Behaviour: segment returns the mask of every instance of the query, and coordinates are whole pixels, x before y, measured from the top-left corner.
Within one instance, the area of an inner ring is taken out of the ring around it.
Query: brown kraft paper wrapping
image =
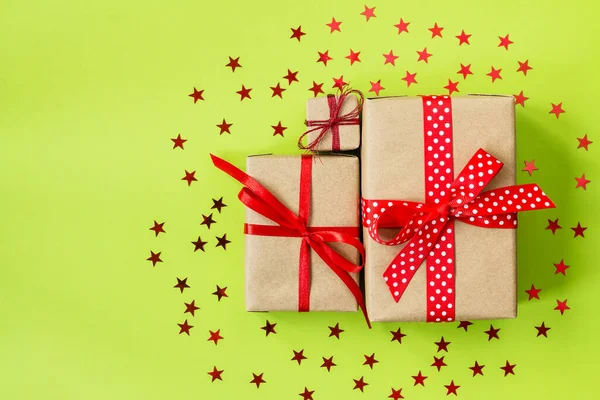
[[[306,105],[306,121],[317,120],[328,120],[330,117],[330,112],[326,95],[319,97],[308,99]],[[354,125],[342,125],[338,126],[340,139],[340,150],[353,150],[358,148],[360,144],[360,124]],[[355,95],[352,94],[347,96],[340,110],[339,115],[347,114],[357,107],[358,101]],[[332,135],[331,130],[328,130],[323,139],[314,150],[317,151],[332,151]],[[307,134],[307,145],[315,140],[321,132],[320,128]]]
[[[298,275],[301,238],[245,235],[245,271],[246,305],[247,311],[298,311]],[[311,202],[309,216],[309,226],[359,227],[359,161],[355,156],[335,155],[321,155],[319,159],[313,161],[312,172]],[[289,156],[261,155],[247,157],[246,173],[256,179],[294,213],[298,213],[301,156]],[[311,268],[310,311],[357,311],[357,303],[351,292],[332,270],[321,259],[312,249],[310,253]],[[351,262],[358,263],[360,258],[358,251],[350,246],[339,244],[330,245]],[[247,208],[245,222],[251,224],[276,225],[272,221]],[[357,283],[359,274],[351,274]]]
[[[362,134],[362,196],[367,199],[394,199],[424,202],[423,110],[421,97],[392,97],[366,100],[363,107]],[[483,228],[456,222],[455,227],[455,320],[516,318],[516,230]],[[484,190],[515,184],[515,135],[514,100],[512,96],[493,96],[476,95],[464,97],[452,97],[454,171],[455,177],[479,148],[483,148],[504,163],[504,167]],[[384,246],[373,241],[364,228],[363,235],[366,254],[365,273],[365,291],[367,308],[372,321],[426,321],[426,261],[421,265],[398,303],[393,300],[382,274],[403,246]]]

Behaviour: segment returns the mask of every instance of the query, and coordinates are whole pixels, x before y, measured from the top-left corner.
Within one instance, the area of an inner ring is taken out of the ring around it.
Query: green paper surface
[[[97,3],[69,1],[44,2],[4,1],[0,7],[0,174],[2,184],[0,254],[0,399],[297,399],[306,386],[316,399],[386,399],[395,387],[408,399],[446,398],[446,385],[457,384],[459,399],[530,399],[595,398],[596,392],[599,270],[597,264],[599,216],[596,212],[599,138],[595,97],[599,89],[596,6],[590,1],[486,1],[372,2],[376,14],[366,22],[361,1],[246,2],[120,2],[111,0]],[[339,75],[369,96],[370,82],[382,81],[380,96],[444,93],[449,79],[458,83],[459,95],[470,93],[518,94],[522,89],[529,100],[517,108],[518,170],[534,159],[538,171],[517,173],[518,183],[537,182],[553,199],[559,208],[522,214],[518,230],[519,314],[517,320],[475,321],[465,333],[457,324],[377,323],[369,332],[360,313],[248,313],[244,312],[242,206],[236,198],[240,185],[210,165],[209,151],[243,167],[246,154],[275,152],[297,154],[296,141],[303,128],[305,101],[314,80],[328,92]],[[290,84],[283,78],[288,68],[298,72],[299,81]],[[471,34],[470,45],[457,46],[461,29]],[[431,365],[435,354],[449,364],[439,372]],[[400,36],[394,26],[401,17],[411,25]],[[473,76],[457,75],[461,63],[472,65]],[[444,28],[442,38],[430,38],[435,21]],[[325,49],[333,59],[325,66],[315,61]],[[210,207],[221,195],[227,207],[220,213]],[[552,266],[562,259],[569,266],[564,277]],[[517,366],[507,378],[500,368],[507,360]],[[441,336],[450,343],[447,352],[435,353]],[[501,68],[502,80],[490,81],[490,67]],[[527,288],[541,288],[540,299],[528,300]],[[553,235],[545,226],[558,217],[561,228]],[[427,64],[416,59],[425,46],[432,55]],[[570,230],[579,223],[588,228],[583,239]],[[270,95],[278,81],[285,89],[282,99]],[[567,298],[570,309],[562,315],[553,308]],[[338,340],[328,334],[336,322],[344,331]],[[205,92],[196,104],[188,95],[195,87]],[[542,321],[549,327],[548,338],[535,336]],[[419,370],[426,376],[425,387],[412,385]],[[352,387],[361,376],[369,384],[362,393]],[[482,376],[472,377],[473,362],[485,365]],[[507,50],[497,44],[507,33],[514,42]],[[591,182],[584,191],[574,179],[584,174]],[[290,359],[302,348],[307,359],[300,365]],[[319,366],[332,355],[336,366],[329,372]],[[300,42],[289,37],[300,24],[305,33]],[[183,312],[192,300],[201,308],[192,316]],[[362,362],[374,352],[378,362],[372,370]],[[211,382],[208,371],[223,370],[222,381]],[[418,75],[410,87],[402,80],[407,70]],[[199,235],[206,242],[205,252],[192,250]],[[265,337],[265,320],[276,324],[276,333]],[[197,171],[191,186],[181,180],[186,171]],[[585,133],[592,142],[587,150],[576,147]],[[214,246],[224,233],[231,242],[226,249]],[[228,296],[217,302],[216,286],[227,287]],[[152,267],[150,251],[161,252],[162,262]],[[186,278],[190,287],[180,294],[176,278]],[[390,339],[399,326],[405,335],[401,344]],[[151,228],[155,220],[166,225],[157,238]],[[489,323],[499,330],[499,339],[488,340]],[[251,99],[240,100],[240,86],[251,88]],[[219,330],[224,339],[214,345],[208,332]],[[566,112],[555,118],[551,104],[561,103]],[[212,212],[216,223],[209,228],[199,223]],[[525,75],[516,69],[526,59],[533,68]],[[383,62],[391,49],[398,57],[394,66]],[[172,147],[178,133],[185,139],[184,150]],[[223,119],[232,124],[230,133],[218,134]],[[360,51],[360,61],[350,66],[349,51]],[[240,57],[241,68],[226,67],[230,57]],[[281,120],[285,136],[273,136],[273,127]],[[264,373],[261,387],[250,383],[254,374]],[[340,32],[328,29],[332,17],[341,22]],[[190,335],[178,333],[186,318],[191,326]]]

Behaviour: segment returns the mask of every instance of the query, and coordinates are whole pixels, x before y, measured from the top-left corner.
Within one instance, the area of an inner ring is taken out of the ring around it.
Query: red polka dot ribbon
[[[389,246],[408,242],[390,264],[383,275],[394,299],[397,303],[420,265],[426,260],[427,304],[427,322],[453,321],[455,316],[455,285],[454,220],[485,228],[517,228],[517,212],[539,209],[554,208],[554,204],[536,183],[499,188],[483,192],[484,188],[502,168],[503,163],[482,149],[478,150],[455,179],[453,173],[452,122],[452,107],[450,96],[423,96],[425,180],[425,203],[397,200],[374,200],[362,199],[363,224],[368,230],[370,237],[378,243]],[[393,239],[385,240],[379,236],[378,227],[402,227]]]

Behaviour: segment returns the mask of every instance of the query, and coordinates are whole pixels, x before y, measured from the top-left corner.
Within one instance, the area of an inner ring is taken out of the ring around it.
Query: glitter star
[[[580,188],[580,187],[586,190],[586,186],[591,182],[590,180],[586,179],[585,174],[581,174],[583,175],[579,178],[575,177],[574,179],[578,182],[577,183],[575,188]]]
[[[364,387],[368,385],[369,384],[364,381],[364,377],[360,377],[362,378],[358,379],[359,380],[353,379],[354,383],[354,387],[353,390],[359,389],[362,392],[364,392]]]
[[[355,52],[351,49],[350,48],[350,53],[348,56],[344,57],[350,61],[350,65],[352,65],[356,62],[361,62],[360,58],[359,60],[360,52]]]
[[[502,79],[501,75],[500,74],[502,70],[501,68],[499,69],[495,69],[492,65],[491,70],[492,71],[487,74],[486,75],[491,77],[492,83],[493,83],[498,79]]]
[[[222,287],[224,288],[219,287],[219,285],[216,285],[216,291],[212,293],[212,294],[217,296],[219,303],[223,296],[224,297],[228,297],[228,295],[226,293],[227,287]]]
[[[461,62],[460,64],[460,70],[456,73],[463,75],[463,79],[466,79],[468,75],[472,75],[473,74],[471,71],[471,64],[465,65],[464,66]]]
[[[173,138],[169,139],[172,140],[174,144],[173,147],[173,149],[180,147],[181,149],[185,149],[184,148],[183,146],[187,139],[183,139],[179,133],[177,138]]]
[[[333,17],[331,23],[326,24],[330,29],[330,33],[332,33],[335,31],[341,32],[340,27],[340,26],[342,22],[340,21],[336,21]]]
[[[408,24],[409,26],[410,22],[405,22],[401,17],[399,23],[394,25],[398,30],[398,35],[404,32],[408,33]]]
[[[404,77],[400,79],[406,81],[407,87],[414,83],[418,83],[415,78],[417,74],[418,73],[413,73],[411,74],[407,69],[405,77]]]
[[[227,123],[225,119],[223,119],[221,124],[217,124],[216,126],[220,129],[219,135],[226,133],[231,134],[230,130],[229,130],[233,124],[231,123]]]
[[[453,379],[449,385],[444,385],[447,390],[446,396],[452,394],[457,395],[457,391],[460,386],[454,384],[454,383]]]
[[[443,336],[442,336],[439,342],[433,342],[438,346],[437,351],[438,352],[443,351],[448,352],[448,345],[452,343],[451,342],[447,342],[445,341]]]
[[[460,35],[457,35],[456,38],[459,39],[459,46],[463,44],[465,44],[470,45],[469,38],[473,35],[469,34],[466,34],[464,30],[462,30]]]
[[[529,296],[528,300],[537,299],[539,300],[539,292],[543,289],[536,289],[534,285],[532,284],[530,289],[525,291]]]
[[[562,109],[562,102],[557,104],[551,103],[552,107],[552,110],[548,113],[550,114],[554,114],[558,120],[560,114],[567,112]]]
[[[288,85],[291,85],[291,83],[296,82],[298,82],[298,78],[297,77],[298,71],[294,72],[288,69],[287,72],[287,73],[283,78],[288,80]]]
[[[505,366],[499,368],[503,370],[504,370],[504,375],[505,377],[510,374],[515,375],[514,373],[514,369],[516,365],[517,364],[510,364],[507,359]]]
[[[401,332],[401,328],[400,327],[395,331],[390,331],[391,335],[392,333],[392,337],[391,341],[396,341],[401,344],[402,342],[402,338],[406,336],[406,334],[404,334]]]
[[[273,87],[269,87],[272,91],[273,92],[271,97],[275,97],[276,96],[280,98],[282,98],[282,93],[287,89],[282,88],[280,85],[280,83],[277,83],[277,85]]]
[[[523,171],[527,171],[531,177],[533,171],[537,171],[538,169],[535,165],[535,160],[533,160],[529,162],[524,160],[525,166],[522,170]]]
[[[217,238],[217,243],[215,247],[222,247],[225,251],[226,249],[226,245],[232,242],[226,239],[226,234],[225,234],[221,237],[215,236],[216,240]]]
[[[309,391],[306,386],[304,389],[304,392],[299,394],[299,395],[303,397],[303,400],[313,400],[312,394],[313,395],[315,391],[316,390]]]
[[[569,300],[565,299],[564,301],[559,301],[557,298],[556,303],[557,301],[557,306],[553,309],[560,311],[561,315],[564,315],[564,313],[566,310],[570,310],[570,307],[567,305],[567,301]]]
[[[422,61],[423,61],[426,63],[428,63],[428,58],[432,56],[432,54],[427,52],[427,48],[426,47],[421,51],[416,51],[419,56],[417,62]]]
[[[240,101],[242,101],[246,98],[251,99],[250,92],[253,89],[251,88],[245,88],[245,86],[243,84],[242,87],[239,91],[235,92],[240,95]]]
[[[180,291],[180,293],[183,293],[186,288],[190,288],[190,287],[187,283],[187,279],[189,278],[185,278],[182,280],[179,278],[175,278],[177,279],[177,283],[174,287],[174,288],[178,288]]]
[[[336,365],[333,361],[333,356],[332,356],[328,358],[322,357],[323,361],[323,364],[319,367],[323,368],[326,368],[329,373],[330,371],[330,369]]]
[[[459,92],[458,87],[457,87],[459,83],[458,81],[454,82],[449,79],[448,78],[448,83],[445,87],[444,85],[444,89],[447,89],[449,93],[449,95],[452,95],[453,92]]]
[[[504,37],[498,36],[500,42],[498,46],[499,47],[504,47],[507,51],[509,46],[510,45],[514,43],[514,42],[509,39],[509,34],[508,34]]]
[[[378,82],[374,82],[370,81],[371,87],[369,90],[369,92],[373,92],[378,96],[379,96],[379,92],[385,89],[385,88],[381,86],[381,80],[376,81]]]
[[[162,252],[155,253],[151,251],[151,255],[150,257],[145,260],[147,260],[152,262],[153,267],[159,262],[163,262],[160,257],[161,253]]]
[[[332,60],[328,53],[328,51],[327,49],[324,53],[318,52],[319,56],[319,60],[318,58],[317,62],[322,62],[324,66],[326,66],[328,61]]]
[[[550,327],[546,327],[544,322],[542,322],[541,326],[534,326],[534,328],[538,330],[536,337],[542,336],[542,335],[547,338],[547,332],[551,329]]]
[[[488,341],[489,341],[493,338],[499,339],[498,333],[500,329],[494,329],[492,325],[490,325],[490,329],[486,331],[484,331],[488,336]]]
[[[189,313],[193,316],[195,316],[195,311],[199,309],[200,308],[195,305],[195,300],[194,300],[190,303],[186,303],[184,302],[185,307],[186,305],[186,311],[185,309],[184,313]]]
[[[392,393],[387,397],[393,400],[395,400],[404,399],[404,398],[401,393],[402,389],[403,388],[401,388],[397,390],[391,387]]]
[[[161,233],[166,233],[163,228],[164,224],[165,224],[164,222],[159,224],[155,219],[154,222],[154,226],[148,229],[155,232],[155,236],[158,236],[160,232]]]
[[[584,136],[585,137],[579,138],[576,139],[580,142],[579,143],[576,149],[583,148],[587,151],[588,151],[588,146],[594,142],[588,140],[587,135],[586,133]]]
[[[212,218],[212,213],[207,216],[203,214],[202,215],[203,221],[199,224],[202,225],[206,225],[209,230],[211,226],[213,223],[217,223]]]
[[[429,32],[430,30],[432,34],[432,39],[436,37],[436,36],[442,38],[442,31],[444,28],[438,26],[437,21],[432,28],[428,28]]]
[[[273,136],[279,135],[283,137],[284,135],[284,131],[288,128],[284,126],[283,127],[280,120],[277,125],[273,126],[270,127],[272,127],[274,131]]]
[[[389,50],[391,51],[387,54],[382,54],[385,59],[384,64],[384,65],[388,64],[388,63],[393,65],[394,67],[395,65],[395,61],[399,56],[394,55],[393,50]]]
[[[275,327],[277,324],[278,323],[271,324],[267,319],[266,321],[266,325],[260,328],[261,329],[265,331],[265,336],[267,336],[272,333],[272,334],[276,334]]]
[[[445,356],[438,358],[434,356],[434,361],[431,365],[431,366],[436,367],[438,371],[440,371],[442,367],[446,366],[448,365],[444,363],[444,358]]]
[[[239,68],[243,67],[239,64],[239,59],[240,57],[235,58],[235,59],[229,56],[229,63],[224,66],[229,67],[232,69],[232,72],[236,71],[235,70],[235,68]]]
[[[210,335],[207,341],[213,341],[215,345],[218,345],[218,341],[222,339],[224,339],[220,334],[220,329],[216,331],[213,331],[209,330],[209,335]]]
[[[207,243],[207,242],[202,241],[200,236],[199,235],[197,241],[193,242],[195,241],[190,242],[195,246],[194,248],[194,252],[196,252],[198,250],[202,250],[200,251],[205,252],[204,247]]]
[[[317,84],[317,83],[313,81],[313,86],[307,90],[312,91],[313,91],[314,97],[315,97],[319,94],[324,92],[322,89],[323,83]]]
[[[374,364],[379,362],[379,361],[375,359],[374,352],[372,355],[368,356],[369,355],[364,355],[365,359],[365,363],[364,361],[363,365],[367,365],[371,368],[369,369],[373,369]]]
[[[295,38],[300,42],[301,37],[307,34],[303,32],[302,33],[301,26],[297,26],[299,27],[295,29],[293,28],[289,28],[292,30],[292,34],[290,38],[291,39]]]
[[[522,106],[523,107],[525,107],[525,101],[529,99],[528,97],[524,96],[523,91],[522,89],[519,94],[516,94],[512,96],[515,98],[515,104],[518,104]]]
[[[307,359],[307,357],[303,355],[304,350],[303,349],[299,351],[297,351],[293,350],[294,355],[291,361],[297,361],[298,365],[301,365],[301,361],[305,359]]]
[[[578,222],[577,227],[569,228],[572,229],[574,232],[574,238],[580,236],[585,239],[584,232],[586,229],[587,231],[587,227],[582,227],[580,223],[581,222]]]
[[[458,327],[457,325],[457,329],[463,328],[466,331],[468,331],[468,327],[473,324],[472,322],[468,321],[460,321]]]
[[[332,88],[336,88],[340,90],[341,90],[345,87],[344,86],[348,84],[348,82],[345,82],[343,79],[343,75],[338,78],[332,78],[334,82]]]
[[[180,180],[184,180],[188,182],[188,186],[190,186],[193,181],[197,181],[197,178],[196,180],[195,175],[196,171],[188,172],[186,169],[185,172],[185,176]]]
[[[526,76],[528,71],[534,69],[528,65],[529,61],[527,60],[523,61],[525,62],[517,61],[519,65],[518,70],[517,68],[516,72],[522,72]]]
[[[376,17],[376,15],[374,13],[375,7],[370,8],[365,5],[364,6],[364,11],[359,15],[363,15],[366,17],[366,21],[367,21],[372,17]]]
[[[473,377],[479,374],[483,376],[483,374],[482,369],[486,366],[484,365],[479,365],[477,361],[476,360],[474,366],[468,368],[471,369],[473,372]]]
[[[193,93],[188,95],[188,96],[193,98],[194,100],[194,104],[199,100],[204,100],[203,95],[204,90],[200,90],[198,91],[194,86]]]
[[[563,276],[566,276],[566,269],[570,268],[571,267],[565,264],[564,263],[564,259],[561,259],[559,263],[552,264],[555,266],[556,270],[555,269],[555,274],[563,274]]]
[[[266,383],[266,382],[263,378],[263,374],[265,373],[256,374],[252,373],[253,377],[254,378],[250,381],[251,385],[252,383],[256,384],[256,387],[259,388],[261,383]]]
[[[340,339],[340,334],[345,331],[344,330],[339,328],[339,323],[335,323],[337,324],[333,327],[331,326],[327,327],[331,330],[330,331],[329,337],[335,337],[338,339]]]
[[[426,378],[427,380],[427,376],[423,376],[421,372],[422,371],[419,371],[417,376],[412,376],[412,377],[415,381],[413,386],[419,385],[418,384],[425,387],[424,382]]]
[[[551,230],[553,235],[555,234],[556,230],[561,229],[563,228],[558,224],[558,219],[559,221],[558,217],[557,219],[553,221],[549,219],[548,220],[548,226],[544,229],[549,230]]]
[[[222,379],[221,374],[225,371],[223,370],[218,370],[215,365],[212,372],[208,372],[208,374],[212,377],[212,381],[210,382],[213,382],[218,379],[222,381]]]
[[[222,209],[222,208],[227,207],[227,205],[223,203],[223,197],[220,197],[218,200],[212,199],[213,203],[213,206],[210,208],[212,209],[216,209],[220,214]]]
[[[184,333],[185,333],[189,336],[190,335],[189,330],[194,327],[190,325],[189,326],[187,319],[186,319],[183,324],[177,324],[180,328],[179,334]]]

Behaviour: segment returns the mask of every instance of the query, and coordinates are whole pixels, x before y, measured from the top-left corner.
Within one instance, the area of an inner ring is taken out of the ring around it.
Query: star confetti
[[[182,280],[179,278],[175,278],[177,279],[177,283],[174,287],[174,288],[178,288],[180,291],[180,293],[183,293],[186,288],[190,288],[190,287],[187,283],[187,279],[189,278],[185,278]]]
[[[458,327],[457,325],[457,329],[463,328],[466,331],[468,331],[468,327],[471,325],[473,325],[473,323],[469,321],[460,321]]]
[[[193,93],[189,94],[188,96],[193,98],[194,100],[194,105],[197,101],[201,100],[204,100],[203,95],[204,90],[200,90],[198,91],[194,86]]]
[[[314,97],[315,97],[319,94],[324,92],[322,89],[323,83],[317,84],[317,83],[313,81],[313,86],[307,90],[312,91],[313,91]]]
[[[420,370],[418,373],[418,375],[412,377],[415,381],[413,386],[420,385],[425,387],[424,382],[426,378],[427,380],[427,376],[423,376]]]
[[[251,88],[246,88],[243,84],[242,87],[239,91],[235,92],[240,95],[240,101],[242,101],[246,98],[251,99],[250,92],[253,89]]]
[[[517,68],[516,72],[522,72],[526,76],[528,71],[534,69],[528,65],[529,61],[530,60],[525,60],[524,62],[518,61],[517,61],[519,65],[518,70]]]
[[[559,221],[558,217],[556,220],[552,220],[548,219],[548,226],[544,229],[549,230],[551,230],[553,235],[555,234],[556,230],[561,229],[563,228],[558,224],[558,219]]]
[[[580,138],[578,138],[576,139],[580,142],[579,143],[576,149],[583,148],[587,151],[588,151],[588,146],[594,142],[588,140],[587,134],[585,134],[584,137]]]
[[[555,274],[563,274],[563,276],[566,276],[566,269],[570,268],[570,266],[564,264],[564,259],[561,259],[559,263],[553,264],[555,266],[556,270],[555,269]]]
[[[500,329],[494,329],[492,325],[490,325],[490,329],[486,331],[484,331],[488,336],[488,341],[489,341],[494,338],[497,339],[499,339],[498,333]]]
[[[275,97],[276,96],[280,98],[282,98],[282,93],[287,89],[282,88],[280,85],[280,83],[277,83],[277,85],[273,87],[269,87],[272,91],[273,92],[271,97]]]
[[[153,267],[159,262],[163,262],[161,258],[160,259],[161,252],[155,253],[151,251],[150,250],[151,254],[150,257],[145,260],[147,260],[152,262]]]
[[[340,27],[340,26],[342,22],[340,21],[336,21],[335,18],[332,18],[332,20],[330,23],[326,24],[330,29],[330,33],[332,33],[335,31],[341,32]]]
[[[448,352],[448,345],[452,343],[451,342],[447,342],[445,341],[443,336],[442,336],[439,342],[434,342],[434,344],[436,344],[438,348],[437,347],[437,352],[443,351]]]
[[[500,74],[502,70],[501,68],[499,69],[495,69],[492,65],[491,70],[492,71],[487,74],[486,75],[491,77],[492,83],[493,83],[498,79],[502,79],[501,75]]]
[[[504,37],[498,36],[500,42],[498,45],[498,47],[504,47],[507,51],[509,46],[510,45],[514,43],[514,42],[509,39],[509,34],[508,34]]]
[[[206,225],[209,230],[211,226],[211,225],[217,222],[212,218],[213,214],[212,213],[207,216],[203,214],[202,215],[203,221],[199,224],[202,225]]]
[[[256,387],[258,388],[261,386],[259,385],[267,382],[263,379],[263,374],[265,373],[256,374],[252,373],[253,377],[254,378],[250,381],[251,385],[252,383],[256,384]]]
[[[288,68],[287,73],[283,78],[288,80],[288,85],[290,85],[294,82],[298,82],[298,78],[297,77],[298,71],[294,72],[293,72],[289,69]]]
[[[333,356],[332,356],[328,358],[322,357],[323,361],[322,365],[319,367],[323,368],[326,368],[329,373],[330,371],[330,369],[336,365],[333,361]]]
[[[288,128],[284,126],[283,127],[280,120],[277,125],[271,126],[273,128],[274,132],[273,131],[273,136],[279,135],[283,137],[284,135],[284,131]]]
[[[156,219],[155,221],[154,219],[154,223],[153,227],[150,227],[149,230],[151,230],[155,232],[155,236],[158,236],[160,232],[161,233],[166,233],[163,228],[163,227],[165,223],[157,223]]]
[[[591,182],[590,180],[586,179],[585,174],[581,174],[583,175],[579,178],[575,177],[574,179],[578,182],[577,183],[575,188],[582,188],[585,190],[586,190],[586,186]]]
[[[391,51],[387,54],[382,54],[385,59],[384,65],[388,64],[388,63],[394,66],[395,66],[395,61],[399,56],[394,55],[393,50],[389,50]]]
[[[525,101],[529,99],[528,97],[524,96],[523,91],[522,89],[519,94],[514,94],[513,96],[515,99],[515,104],[518,104],[522,106],[523,107],[525,107]]]
[[[212,199],[213,203],[213,206],[210,208],[212,209],[216,209],[220,214],[222,209],[222,208],[227,207],[227,205],[223,203],[223,197],[220,197],[218,200]]]
[[[340,334],[345,331],[339,327],[339,323],[336,323],[336,325],[332,327],[333,326],[329,326],[330,332],[329,337],[335,337],[338,339],[340,339]]]
[[[411,73],[407,70],[405,75],[406,76],[400,79],[406,81],[407,87],[410,87],[411,84],[416,83],[414,84],[418,83],[415,78],[416,78],[417,73]]]
[[[369,90],[369,92],[373,92],[378,96],[379,96],[379,92],[385,89],[385,88],[381,86],[381,80],[376,81],[378,82],[374,82],[370,81],[371,87]]]
[[[364,354],[365,360],[363,364],[363,365],[367,365],[371,368],[369,369],[373,369],[374,364],[379,362],[379,361],[375,359],[374,352],[371,356],[365,355]]]
[[[474,366],[468,368],[471,369],[473,372],[473,377],[477,375],[483,375],[482,369],[486,366],[484,365],[479,365],[477,361],[476,360]]]
[[[355,52],[351,49],[350,48],[350,53],[348,56],[344,57],[350,61],[350,65],[352,65],[356,62],[361,62],[360,58],[359,60],[360,52]]]
[[[179,334],[184,333],[186,333],[189,337],[190,333],[190,329],[194,327],[190,325],[189,326],[187,319],[186,319],[183,324],[177,324],[180,328]]]
[[[278,323],[271,324],[267,319],[266,322],[265,326],[259,328],[265,331],[265,336],[267,336],[272,333],[272,334],[276,334],[275,327],[277,324]]]
[[[364,387],[368,385],[369,384],[364,381],[364,377],[360,377],[362,378],[358,379],[359,380],[353,379],[354,383],[354,387],[353,390],[359,389],[362,392],[364,392]]]
[[[456,37],[459,41],[459,46],[462,46],[460,45],[465,44],[470,45],[469,38],[473,35],[469,34],[466,34],[464,30],[462,30],[460,35],[457,35]]]
[[[434,361],[431,365],[431,366],[436,367],[438,371],[440,371],[442,367],[446,366],[448,365],[444,363],[444,358],[445,356],[438,358],[435,356],[433,357]]]
[[[432,34],[432,39],[436,37],[438,37],[442,38],[442,31],[444,28],[438,26],[437,21],[432,28],[428,28],[428,29]]]
[[[230,129],[233,124],[231,123],[227,123],[225,119],[223,119],[221,124],[219,124],[215,125],[219,128],[219,135],[226,133],[231,134]]]
[[[172,140],[174,144],[173,147],[173,149],[179,147],[182,149],[184,149],[184,144],[187,140],[188,139],[183,139],[179,133],[177,137],[178,138],[173,138],[169,139]]]
[[[521,170],[523,171],[527,171],[531,177],[533,171],[537,171],[538,169],[535,165],[535,160],[533,160],[529,162],[528,161],[524,161],[525,167]]]
[[[340,91],[343,90],[344,86],[348,84],[347,82],[344,82],[343,75],[338,78],[332,78],[334,82],[332,88],[336,88],[340,90]]]
[[[566,298],[564,301],[559,301],[557,298],[556,303],[557,301],[557,306],[553,309],[559,311],[560,311],[561,315],[564,315],[564,313],[566,310],[570,310],[570,308],[567,304],[567,300],[568,301]]]
[[[528,300],[537,299],[539,300],[539,292],[543,289],[536,289],[534,285],[532,284],[530,289],[524,291],[529,295],[529,296]]]
[[[394,25],[398,30],[398,35],[399,35],[403,32],[409,33],[408,32],[408,24],[409,26],[410,22],[405,22],[401,17],[399,23]]]
[[[449,95],[452,95],[453,92],[459,92],[458,87],[458,83],[460,82],[454,82],[449,79],[448,78],[448,83],[445,87],[444,85],[444,89],[447,89],[449,93]]]
[[[426,63],[428,63],[428,58],[432,56],[432,54],[427,52],[427,48],[426,47],[421,51],[416,51],[419,56],[417,62],[422,61],[423,61]]]
[[[200,308],[195,305],[195,300],[194,300],[190,303],[186,303],[184,302],[185,307],[186,305],[186,311],[185,309],[184,313],[189,313],[193,316],[195,316],[195,311],[199,309]]]
[[[211,376],[212,380],[211,382],[213,382],[218,379],[222,381],[223,380],[221,376],[224,371],[225,370],[218,370],[215,365],[213,368],[213,371],[207,373]]]
[[[544,322],[542,322],[541,326],[534,326],[534,328],[538,330],[536,337],[543,336],[547,338],[547,332],[551,329],[550,327],[546,327]]]
[[[196,171],[188,172],[186,169],[185,172],[185,176],[180,180],[184,180],[188,182],[188,186],[190,186],[193,181],[197,181],[197,178],[196,180],[195,175]]]
[[[457,395],[457,391],[460,386],[454,384],[454,383],[453,379],[449,385],[444,385],[447,390],[446,396],[452,394]]]
[[[198,251],[196,250],[202,250],[200,251],[205,252],[204,247],[207,243],[207,242],[202,241],[200,236],[199,235],[197,241],[193,241],[190,243],[194,244],[194,252]]]
[[[209,330],[209,335],[210,335],[207,341],[213,341],[215,345],[218,345],[218,341],[224,339],[220,334],[220,329],[216,331],[213,331]]]
[[[587,227],[582,227],[579,221],[577,224],[577,227],[569,228],[572,229],[574,232],[574,238],[580,236],[585,239],[584,232],[586,229],[587,231]]]
[[[239,63],[239,61],[240,57],[234,58],[233,58],[229,56],[229,63],[224,66],[229,67],[233,70],[231,71],[234,72],[236,68],[240,68],[242,67]]]
[[[504,371],[504,375],[505,377],[510,374],[515,375],[514,370],[516,364],[510,364],[507,359],[505,366],[499,367]]]
[[[299,27],[295,29],[293,28],[289,28],[292,30],[292,34],[290,38],[291,39],[295,38],[300,42],[301,37],[307,34],[303,32],[302,33],[301,26],[297,26]]]
[[[402,389],[403,388],[401,388],[397,390],[391,387],[392,393],[387,397],[393,400],[395,400],[404,399],[404,398],[401,393]]]
[[[313,395],[315,391],[316,390],[309,391],[306,386],[304,389],[304,392],[299,394],[299,395],[303,397],[303,400],[313,400],[312,394]]]
[[[215,236],[216,240],[217,238],[217,243],[215,247],[222,247],[225,251],[226,249],[226,245],[232,242],[226,239],[226,234],[222,234],[224,235],[221,237]]]
[[[227,287],[224,287],[222,288],[217,285],[216,286],[216,291],[212,293],[212,294],[217,296],[219,303],[223,296],[224,297],[228,297],[228,295],[226,293]]]
[[[364,11],[359,15],[363,15],[366,17],[366,21],[370,21],[368,20],[372,17],[376,17],[376,15],[374,13],[375,7],[370,8],[365,5],[364,6]]]
[[[302,360],[307,359],[307,357],[303,355],[304,350],[303,349],[299,351],[297,351],[293,350],[294,355],[291,360],[292,361],[297,361],[298,365],[301,365]]]
[[[323,53],[319,52],[318,51],[319,57],[317,61],[323,63],[324,66],[326,66],[328,61],[332,60],[328,53],[329,50],[327,50]]]
[[[392,337],[391,341],[396,341],[401,344],[402,342],[402,338],[406,336],[406,334],[404,334],[401,332],[401,328],[400,327],[395,331],[390,331],[391,335],[392,333]]]
[[[549,114],[554,114],[558,120],[560,114],[567,112],[562,109],[562,102],[557,104],[551,103],[552,107],[551,112],[550,110]]]
[[[471,64],[465,65],[464,66],[461,62],[460,64],[460,70],[456,73],[463,75],[463,79],[466,79],[468,75],[472,75],[473,74],[471,71]]]

